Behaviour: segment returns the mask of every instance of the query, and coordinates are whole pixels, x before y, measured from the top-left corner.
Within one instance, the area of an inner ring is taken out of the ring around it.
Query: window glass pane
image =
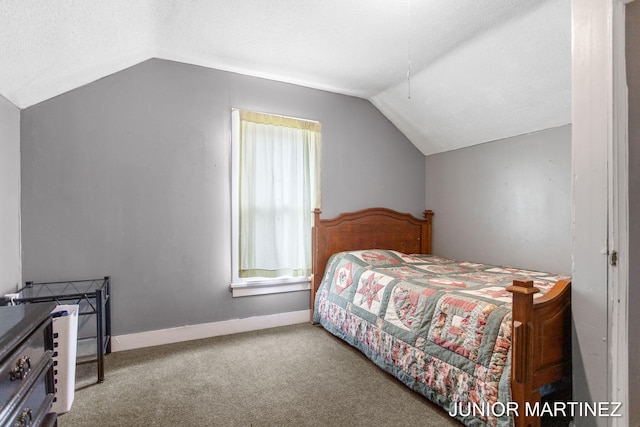
[[[238,275],[245,278],[256,277],[309,276],[311,267],[311,229],[314,209],[319,206],[319,170],[321,134],[320,123],[258,113],[240,112],[237,155],[238,187]]]

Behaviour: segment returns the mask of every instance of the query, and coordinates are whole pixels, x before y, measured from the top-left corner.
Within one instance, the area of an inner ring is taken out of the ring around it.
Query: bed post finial
[[[421,238],[421,253],[426,254],[432,254],[432,248],[431,244],[432,240],[432,218],[435,213],[431,210],[425,210],[423,213],[426,223],[422,225]]]
[[[534,286],[533,280],[513,279],[513,285],[505,288],[513,294],[512,325],[512,368],[511,377],[512,399],[522,411],[527,403],[539,401],[540,397],[538,390],[533,385],[532,371],[530,367],[535,345],[533,334],[533,296],[541,290]],[[515,427],[539,426],[539,419],[528,414],[520,414],[515,420]]]
[[[314,228],[316,228],[319,226],[320,222],[320,216],[322,212],[320,208],[316,208],[313,210],[314,218]]]
[[[313,324],[315,296],[323,271],[320,271],[321,267],[323,270],[325,266],[319,267],[318,250],[318,246],[317,242],[318,236],[318,232],[320,225],[320,219],[321,209],[316,207],[313,211],[314,215],[314,224],[312,230],[312,265],[311,278],[310,307],[311,315],[310,322]]]

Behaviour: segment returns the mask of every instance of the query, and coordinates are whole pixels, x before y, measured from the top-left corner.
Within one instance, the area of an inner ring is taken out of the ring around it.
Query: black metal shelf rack
[[[110,290],[111,280],[109,275],[101,279],[96,279],[52,282],[26,282],[24,287],[18,291],[18,297],[14,299],[15,303],[28,303],[55,302],[59,305],[66,304],[75,304],[79,305],[78,316],[78,342],[76,364],[97,363],[97,382],[104,382],[104,355],[111,353],[111,295]],[[95,316],[95,330],[85,326],[89,324],[91,316]]]

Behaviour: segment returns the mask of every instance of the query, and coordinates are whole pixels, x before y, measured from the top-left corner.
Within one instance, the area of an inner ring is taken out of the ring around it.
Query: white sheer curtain
[[[321,143],[320,123],[253,112],[240,111],[239,250],[239,277],[254,277],[309,276],[311,271],[311,230],[313,222],[313,210],[319,206],[320,149]]]

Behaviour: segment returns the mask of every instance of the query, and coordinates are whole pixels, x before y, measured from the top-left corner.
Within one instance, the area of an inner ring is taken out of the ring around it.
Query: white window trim
[[[238,255],[239,251],[239,197],[238,193],[239,163],[239,154],[240,140],[239,136],[240,118],[239,109],[233,107],[231,117],[231,233],[231,270],[232,282],[229,287],[233,297],[239,297],[311,290],[311,277],[253,278],[248,279],[239,277]]]
[[[310,277],[302,278],[288,278],[266,279],[255,279],[232,283],[230,287],[233,297],[237,297],[250,296],[289,292],[304,291],[310,290]]]

